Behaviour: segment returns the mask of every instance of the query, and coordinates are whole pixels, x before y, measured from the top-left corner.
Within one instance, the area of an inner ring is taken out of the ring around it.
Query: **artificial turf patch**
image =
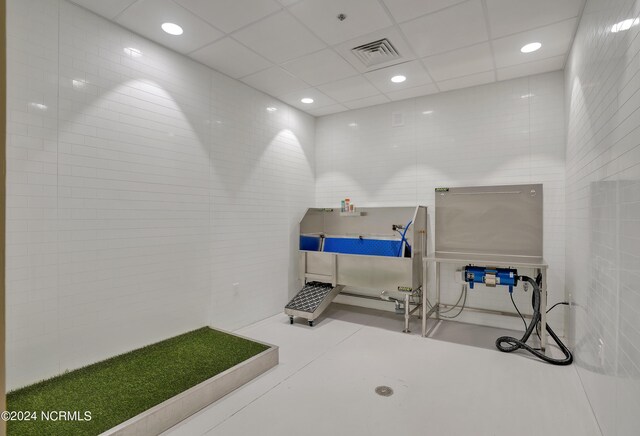
[[[8,412],[35,412],[36,420],[8,420],[8,436],[51,435],[97,435],[158,404],[256,355],[268,348],[264,345],[205,327],[200,329],[165,340],[11,392],[7,396]],[[57,411],[80,412],[71,420],[60,420]],[[85,411],[91,412],[91,420],[77,420],[85,417]],[[50,416],[59,420],[46,420],[46,412],[53,412]]]

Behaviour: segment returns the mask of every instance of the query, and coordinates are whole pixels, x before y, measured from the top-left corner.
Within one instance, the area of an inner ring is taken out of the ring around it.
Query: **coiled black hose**
[[[546,329],[549,334],[561,349],[565,357],[564,359],[555,359],[548,356],[542,352],[529,346],[526,343],[541,319],[540,306],[541,296],[539,283],[535,280],[527,276],[521,276],[518,278],[531,284],[533,289],[533,317],[522,338],[518,339],[507,336],[499,337],[496,341],[496,347],[503,352],[512,352],[521,349],[525,349],[537,357],[551,364],[558,365],[570,365],[573,361],[573,357],[570,351],[557,336],[547,322]],[[505,347],[504,343],[508,344]]]

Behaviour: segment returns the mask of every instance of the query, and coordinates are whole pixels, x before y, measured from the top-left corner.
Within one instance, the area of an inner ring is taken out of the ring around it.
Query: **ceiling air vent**
[[[361,45],[350,50],[366,67],[371,67],[380,64],[402,58],[396,49],[388,39],[384,38],[376,41]]]

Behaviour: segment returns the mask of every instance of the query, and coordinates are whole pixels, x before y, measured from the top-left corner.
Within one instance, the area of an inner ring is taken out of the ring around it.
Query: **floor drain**
[[[393,393],[394,393],[392,388],[387,386],[379,386],[375,388],[375,390],[376,394],[387,397],[393,395]]]

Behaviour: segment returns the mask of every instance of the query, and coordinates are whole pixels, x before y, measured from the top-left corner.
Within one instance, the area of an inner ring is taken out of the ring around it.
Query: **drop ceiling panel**
[[[73,0],[73,2],[90,10],[106,18],[111,19],[115,18],[120,13],[136,1],[137,0],[111,0],[107,1],[103,0]]]
[[[362,76],[355,76],[350,78],[344,79],[326,84],[317,87],[324,93],[340,103],[362,98],[368,97],[380,94],[380,92],[366,79]]]
[[[288,62],[282,65],[285,69],[311,85],[314,86],[356,75],[359,73],[347,62],[333,50],[329,49],[325,49],[296,59]]]
[[[306,110],[328,106],[337,104],[337,102],[314,88],[308,88],[286,94],[280,97],[283,101],[299,109]],[[300,102],[302,98],[311,98],[315,101],[309,104]]]
[[[585,0],[71,0],[76,3],[112,20],[137,33],[195,59],[268,94],[286,101],[315,116],[411,97],[560,69],[564,65]],[[363,52],[363,60],[382,60],[367,65],[352,52],[353,48],[383,39],[388,39],[398,56],[384,56],[384,48],[368,49]],[[175,22],[184,28],[184,35],[172,36],[164,33],[159,26],[164,22]],[[519,52],[522,46],[535,40],[543,44],[539,51],[526,55]],[[303,93],[317,101],[310,106],[298,103]],[[390,82],[390,77],[397,74],[404,75],[408,80],[397,84]],[[342,22],[337,19],[341,12],[348,17]]]
[[[415,59],[411,48],[406,43],[401,33],[395,27],[391,27],[358,37],[334,47],[337,53],[345,59],[357,70],[362,73],[374,69],[382,68],[388,66]],[[372,68],[366,66],[352,53],[352,49],[361,45],[380,40],[385,38],[390,41],[401,57],[399,60],[395,59],[385,63],[381,63]]]
[[[400,100],[426,95],[433,94],[438,92],[438,88],[435,84],[431,83],[426,85],[410,88],[400,90],[386,93],[387,97],[393,100]]]
[[[535,74],[560,70],[563,68],[566,56],[562,55],[549,58],[503,68],[497,69],[497,80],[505,80]]]
[[[551,24],[578,16],[584,4],[584,0],[486,0],[489,21],[492,33],[492,37],[496,38]]]
[[[272,63],[242,45],[230,37],[226,37],[191,53],[191,57],[201,62],[210,67],[234,78],[239,78],[270,67]]]
[[[493,40],[493,46],[496,64],[497,68],[514,65],[566,54],[569,50],[577,22],[577,18],[573,18],[562,22],[536,29]],[[543,46],[538,50],[531,53],[521,53],[520,48],[529,42],[540,42]]]
[[[356,109],[389,102],[391,100],[384,95],[381,94],[370,97],[349,101],[343,104],[350,109]]]
[[[116,20],[120,24],[163,45],[182,53],[187,53],[221,38],[224,34],[170,0],[139,0],[126,9]],[[165,22],[171,22],[179,25],[184,29],[184,33],[178,36],[170,35],[164,32],[160,26]]]
[[[365,73],[364,76],[377,88],[383,93],[395,91],[402,89],[414,87],[431,83],[431,78],[420,62],[418,60],[388,67]],[[398,75],[403,75],[407,78],[404,82],[398,83],[391,82],[391,78]]]
[[[315,36],[287,12],[283,11],[275,14],[236,32],[233,36],[245,45],[275,63],[281,63],[325,48],[325,44]]]
[[[395,20],[399,23],[413,19],[429,13],[432,13],[446,8],[467,0],[383,0]]]
[[[490,43],[486,42],[480,44],[429,57],[422,59],[433,79],[437,81],[450,79],[491,70],[494,68]]]
[[[449,80],[437,82],[438,86],[441,91],[446,91],[474,86],[491,83],[495,81],[495,75],[494,71],[490,71]]]
[[[348,110],[348,108],[340,104],[334,104],[336,105],[327,106],[320,108],[314,109],[310,109],[306,111],[312,115],[317,116],[322,116],[331,114],[341,112]]]
[[[273,96],[280,97],[278,96],[309,87],[306,83],[287,72],[281,68],[276,66],[250,75],[242,78],[242,81],[251,86]]]
[[[418,56],[425,57],[479,43],[488,40],[488,34],[485,24],[483,8],[480,0],[472,0],[405,23],[400,26]]]
[[[281,6],[274,0],[174,0],[179,4],[183,6],[225,33],[229,33],[281,9]]]
[[[333,45],[343,42],[373,31],[391,26],[393,24],[388,15],[378,1],[366,0],[302,0],[289,8],[296,17],[324,41],[328,44]],[[346,19],[342,21],[338,20],[337,16],[342,13],[346,15]]]

